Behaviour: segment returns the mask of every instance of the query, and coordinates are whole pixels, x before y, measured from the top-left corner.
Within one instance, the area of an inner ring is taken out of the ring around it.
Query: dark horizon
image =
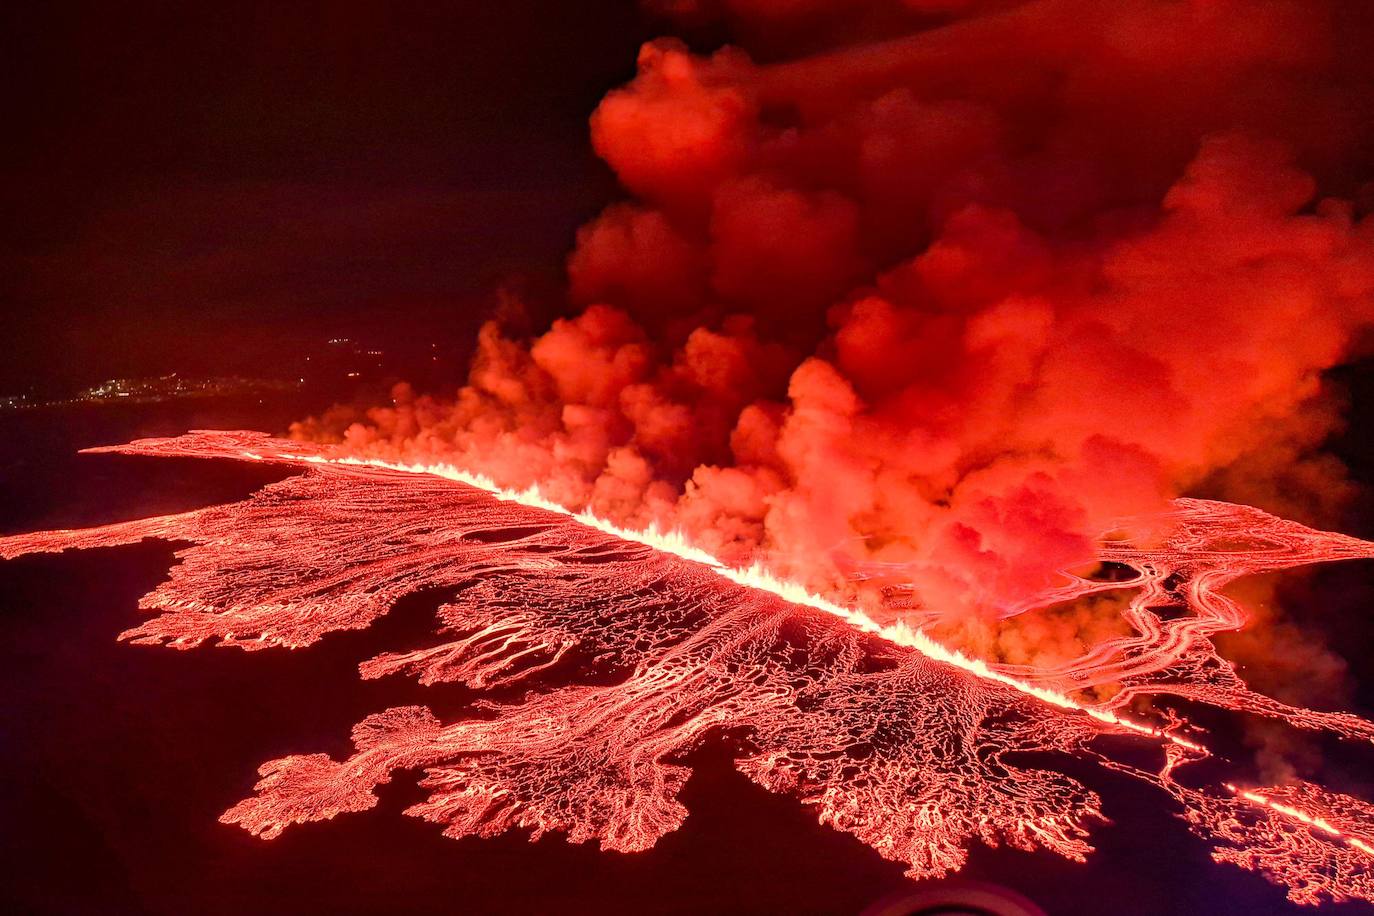
[[[587,117],[605,91],[633,75],[636,48],[652,31],[633,0],[595,0],[566,17],[533,0],[402,11],[364,2],[289,8],[260,2],[212,8],[81,3],[11,5],[4,11],[6,148],[0,155],[0,197],[7,217],[0,247],[2,334],[12,343],[0,370],[0,393],[171,371],[264,373],[305,347],[350,334],[395,347],[420,323],[461,352],[502,286],[555,290],[576,228],[614,195],[614,181],[587,142]]]

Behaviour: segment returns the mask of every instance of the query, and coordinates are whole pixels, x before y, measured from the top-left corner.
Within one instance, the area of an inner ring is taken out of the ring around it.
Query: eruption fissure
[[[880,624],[862,610],[846,606],[813,593],[800,584],[782,580],[757,563],[744,568],[728,566],[712,555],[694,546],[687,535],[679,531],[641,530],[628,529],[586,511],[573,511],[546,498],[535,484],[521,491],[502,488],[486,475],[444,464],[418,465],[363,458],[286,455],[269,456],[245,450],[241,456],[250,460],[278,460],[374,467],[406,473],[431,475],[472,486],[505,501],[564,515],[580,524],[622,540],[637,543],[707,567],[727,580],[777,596],[791,604],[803,606],[836,617],[864,633],[871,634],[937,661],[950,664],[979,678],[998,683],[1052,705],[1081,712],[1097,720],[1139,734],[1160,738],[1193,751],[1206,752],[1203,746],[1170,731],[1163,730],[1106,709],[1081,704],[1064,694],[1012,677],[985,662],[949,648],[902,623]]]
[[[1341,840],[1356,849],[1374,857],[1374,848],[1368,840],[1345,833],[1332,825],[1324,818],[1275,801],[1260,792],[1238,788],[1232,784],[1226,784],[1226,788],[1247,801],[1267,807],[1283,815],[1315,828]]]

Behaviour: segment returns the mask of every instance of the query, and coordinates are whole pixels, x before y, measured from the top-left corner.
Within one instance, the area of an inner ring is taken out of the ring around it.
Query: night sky
[[[613,180],[587,143],[586,117],[606,90],[632,76],[636,49],[651,30],[632,0],[590,0],[573,7],[517,0],[496,4],[10,4],[3,11],[6,144],[0,152],[0,195],[4,213],[0,271],[7,356],[0,368],[0,394],[54,381],[81,383],[115,374],[167,371],[169,351],[190,371],[266,371],[281,355],[343,332],[391,343],[421,323],[461,341],[502,282],[536,286],[556,281],[575,228],[612,196]]]

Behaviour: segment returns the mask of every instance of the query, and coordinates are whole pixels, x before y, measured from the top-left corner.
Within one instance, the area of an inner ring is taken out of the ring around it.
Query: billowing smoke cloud
[[[626,524],[678,527],[726,559],[758,558],[817,587],[885,591],[890,604],[986,618],[1015,614],[1092,554],[1091,540],[1118,520],[1190,491],[1250,501],[1309,519],[1343,492],[1339,466],[1317,451],[1340,419],[1321,372],[1349,357],[1358,332],[1374,315],[1374,224],[1354,204],[1370,118],[1356,12],[1339,3],[1263,0],[978,2],[974,0],[671,0],[656,7],[695,25],[719,16],[734,26],[744,46],[700,55],[672,38],[646,44],[633,82],[609,94],[591,117],[591,141],[630,194],[580,230],[568,264],[570,315],[530,338],[491,323],[482,330],[468,385],[451,398],[418,397],[398,388],[394,404],[359,417],[342,409],[296,429],[298,436],[341,436],[360,453],[457,462]]]

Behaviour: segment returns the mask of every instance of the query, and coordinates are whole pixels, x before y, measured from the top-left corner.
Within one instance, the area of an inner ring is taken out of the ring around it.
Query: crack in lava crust
[[[375,787],[402,770],[424,769],[429,797],[407,811],[442,825],[447,836],[489,836],[519,827],[621,851],[645,850],[686,817],[677,795],[690,774],[681,755],[726,730],[744,737],[736,767],[759,785],[815,805],[821,821],[852,834],[920,878],[959,869],[973,840],[1084,859],[1088,826],[1103,819],[1098,795],[1064,773],[1018,765],[1017,752],[1075,755],[1148,781],[1175,798],[1191,828],[1217,845],[1216,859],[1259,871],[1288,886],[1293,900],[1374,898],[1374,808],[1314,786],[1201,791],[1175,781],[1175,767],[1207,753],[1189,738],[1114,713],[1135,695],[1169,693],[1368,740],[1374,731],[1356,716],[1296,710],[1250,692],[1211,647],[1209,634],[1244,623],[1238,607],[1216,591],[1239,575],[1323,560],[1374,556],[1372,544],[1306,529],[1249,508],[1179,500],[1170,539],[1160,548],[1106,541],[1101,556],[1136,568],[1143,593],[1157,604],[1167,576],[1183,574],[1190,615],[1165,621],[1147,613],[1144,597],[1127,612],[1137,633],[1054,671],[999,668],[957,655],[904,626],[889,626],[750,570],[730,570],[671,536],[626,532],[537,503],[535,494],[495,494],[443,477],[326,458],[313,448],[253,433],[203,432],[92,451],[298,462],[305,470],[238,503],[108,526],[0,538],[0,557],[129,543],[148,537],[190,542],[167,580],[140,602],[158,615],[121,635],[132,642],[188,648],[210,641],[245,649],[309,646],[331,631],[365,628],[402,596],[437,585],[457,592],[438,612],[440,642],[363,661],[362,677],[408,674],[427,684],[461,683],[473,688],[519,685],[529,690],[518,703],[477,702],[470,717],[445,725],[423,706],[392,708],[370,716],[353,729],[355,754],[340,763],[323,754],[294,755],[265,763],[256,792],[222,817],[269,839],[291,825],[373,807]],[[1146,772],[1111,759],[1093,741],[1107,732],[1160,741],[1166,753],[1159,772]],[[1126,686],[1109,704],[1087,705],[1060,692],[1111,680]],[[1084,580],[1064,591],[1083,595],[1104,585]]]

